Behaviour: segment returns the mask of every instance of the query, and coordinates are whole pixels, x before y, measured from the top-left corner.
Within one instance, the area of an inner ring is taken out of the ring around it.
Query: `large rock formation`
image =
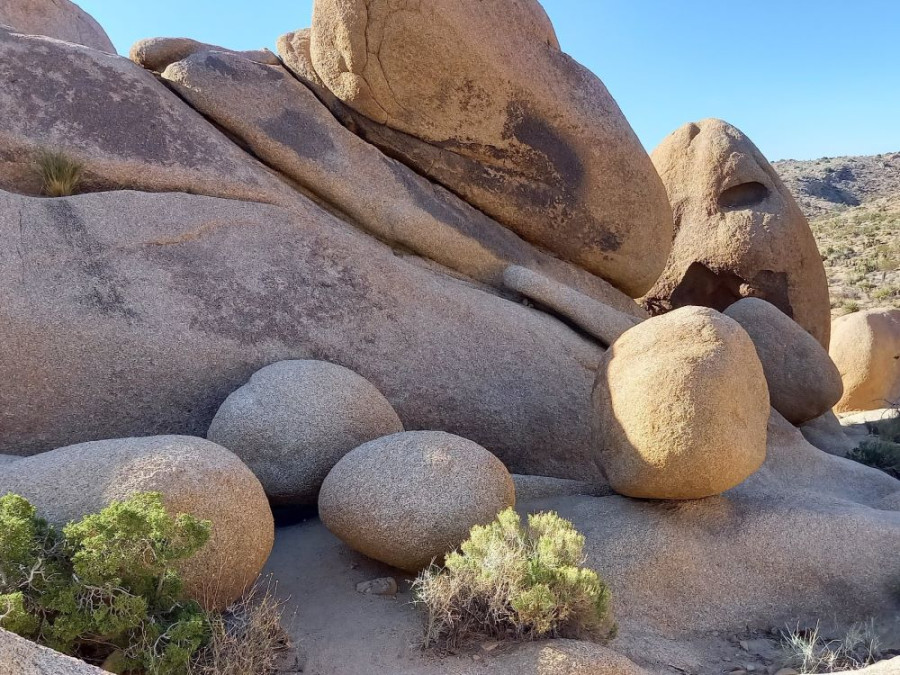
[[[830,353],[840,372],[844,385],[844,393],[836,408],[839,412],[881,409],[900,403],[900,309],[883,309],[859,312],[839,317],[834,321],[832,343]]]
[[[388,401],[373,385],[352,371],[331,363],[307,360],[277,362],[253,374],[249,381],[230,395],[218,410],[207,435],[208,439],[229,449],[246,462],[260,480],[272,502],[283,504],[315,504],[322,482],[337,462],[351,450],[369,441],[403,431],[403,425]]]
[[[455,549],[468,538],[471,527],[492,522],[499,513],[515,504],[514,482],[503,464],[484,448],[469,440],[441,432],[406,432],[377,439],[355,449],[340,460],[324,480],[319,498],[319,514],[327,528],[352,548],[372,558],[415,574]]]
[[[828,348],[830,325],[830,304],[824,268],[815,240],[800,209],[767,160],[741,131],[721,120],[709,119],[683,126],[664,140],[651,156],[665,185],[674,211],[676,234],[674,247],[665,271],[643,301],[655,314],[688,305],[703,305],[722,311],[742,297],[759,297],[778,307]]]
[[[592,480],[601,474],[590,447],[589,392],[601,349],[549,316],[422,267],[346,225],[305,199],[304,211],[189,195],[118,192],[45,200],[0,192],[0,369],[9,385],[0,389],[0,453],[28,454],[84,440],[159,433],[181,433],[203,436],[221,403],[257,370],[276,361],[313,358],[344,365],[372,382],[390,400],[408,429],[447,430],[480,443],[502,459],[515,472]]]
[[[696,499],[719,494],[741,483],[761,466],[765,458],[766,428],[770,407],[765,376],[754,346],[745,331],[733,320],[711,309],[688,307],[646,321],[626,332],[610,347],[601,361],[593,396],[596,419],[596,441],[604,471],[613,489],[620,494],[649,499]]]
[[[768,302],[755,298],[744,298],[726,309],[725,314],[739,323],[749,335],[757,351],[765,373],[772,406],[788,420],[798,425],[814,419],[831,410],[841,397],[843,389],[840,373],[824,348],[795,322]]]
[[[0,189],[38,195],[42,187],[35,157],[43,149],[61,150],[84,166],[83,190],[89,191],[131,188],[152,191],[176,191],[289,205],[295,202],[299,196],[272,173],[240,149],[145,70],[127,59],[40,37],[26,36],[0,29],[0,120]]]
[[[0,675],[107,675],[106,671],[32,642],[0,628]]]
[[[211,538],[201,551],[181,565],[186,592],[210,608],[223,608],[238,598],[256,580],[270,553],[274,538],[273,518],[261,484],[237,457],[220,446],[202,439],[178,436],[162,436],[90,442],[43,453],[0,468],[0,496],[10,492],[23,496],[35,506],[39,515],[52,523],[62,525],[99,511],[113,501],[120,501],[140,492],[161,492],[168,509],[175,513],[187,513],[213,522]]]
[[[663,268],[672,241],[671,213],[663,188],[641,144],[602,82],[561,50],[549,20],[537,0],[439,0],[403,9],[388,0],[319,0],[315,3],[310,47],[313,69],[332,93],[356,113],[355,131],[445,186],[525,238],[602,277],[634,298],[648,290]]]
[[[115,54],[116,50],[105,31],[91,16],[70,0],[0,0],[0,25],[5,25],[26,34],[47,36],[68,42],[89,47],[93,49]]]

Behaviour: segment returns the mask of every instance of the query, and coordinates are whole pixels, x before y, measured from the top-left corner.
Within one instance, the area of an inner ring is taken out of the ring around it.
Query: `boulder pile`
[[[736,635],[846,613],[840,621],[894,613],[900,524],[900,481],[845,457],[860,440],[844,432],[833,411],[880,409],[900,401],[900,310],[870,311],[832,321],[824,268],[807,221],[774,170],[746,135],[723,120],[707,119],[680,127],[648,156],[603,82],[565,53],[538,0],[315,0],[311,26],[282,36],[277,56],[267,50],[237,51],[185,38],[147,38],[121,58],[95,23],[68,0],[0,0],[0,373],[0,494],[21,493],[52,523],[62,524],[139,492],[160,491],[167,507],[213,521],[212,540],[182,571],[190,594],[212,609],[232,603],[266,568],[282,576],[300,604],[293,637],[309,651],[309,672],[369,675],[373,665],[397,674],[728,672],[709,634]],[[458,547],[471,530],[512,505],[524,513],[557,510],[585,535],[586,564],[607,580],[622,630],[610,649],[576,642],[483,651],[470,661],[432,661],[406,650],[420,624],[405,600],[406,579]],[[51,150],[81,170],[79,195],[45,197],[40,164]],[[0,675],[19,657],[42,666],[48,653],[23,644],[0,628]],[[45,672],[77,672],[62,661]]]

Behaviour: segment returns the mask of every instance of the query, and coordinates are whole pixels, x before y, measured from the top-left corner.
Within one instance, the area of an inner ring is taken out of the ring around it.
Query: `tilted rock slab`
[[[672,217],[664,190],[643,147],[605,86],[595,75],[562,52],[549,19],[536,0],[443,0],[400,6],[390,0],[316,0],[310,44],[313,69],[331,92],[357,114],[354,131],[454,192],[526,239],[600,276],[634,298],[648,290],[664,267],[672,240]]]
[[[115,54],[116,50],[105,31],[95,19],[70,0],[0,0],[0,25],[4,25],[26,34],[46,36],[87,47],[104,52]]]
[[[715,118],[685,125],[666,138],[652,153],[652,159],[667,189],[675,217],[676,241],[665,271],[644,299],[645,306],[655,314],[688,305],[703,305],[722,311],[742,297],[758,297],[776,306],[828,348],[831,321],[828,288],[820,253],[808,224],[793,197],[755,145],[735,127]]]
[[[0,675],[107,675],[105,671],[79,660],[39,645],[0,628]]]
[[[889,407],[900,403],[900,309],[876,309],[845,315],[834,320],[833,327],[833,337],[830,353],[840,372],[844,385],[844,394],[835,409],[839,412],[874,410]]]
[[[375,236],[484,283],[501,288],[504,267],[515,263],[536,269],[603,302],[638,317],[644,314],[637,304],[602,279],[540,251],[476,209],[363,140],[341,125],[324,105],[284,67],[260,64],[240,55],[212,49],[201,50],[166,67],[161,77],[195,108],[241,141],[254,155]]]
[[[250,157],[143,68],[125,58],[41,37],[20,35],[0,28],[0,120],[0,189],[29,194],[40,194],[41,182],[36,162],[37,152],[50,149],[62,151],[84,165],[84,191],[92,191],[130,188],[151,191],[178,191],[286,205],[296,202],[298,195],[262,165]]]
[[[186,195],[113,192],[53,200],[0,193],[0,369],[7,383],[0,391],[0,453],[28,454],[86,440],[163,433],[203,436],[221,402],[263,366],[287,359],[317,359],[344,365],[372,382],[391,402],[407,429],[445,430],[476,441],[498,456],[512,471],[583,480],[599,480],[600,470],[590,448],[589,394],[601,349],[554,318],[415,264],[307,201],[304,213],[264,205]]]
[[[168,509],[173,513],[187,513],[212,522],[211,538],[199,553],[180,564],[186,593],[207,607],[221,609],[237,599],[258,577],[271,551],[274,540],[273,517],[261,485],[249,469],[233,453],[204,439],[180,436],[161,436],[97,441],[62,448],[30,457],[0,468],[0,496],[10,492],[26,497],[36,508],[39,516],[60,526],[98,512],[113,501],[122,501],[137,493],[160,492]]]

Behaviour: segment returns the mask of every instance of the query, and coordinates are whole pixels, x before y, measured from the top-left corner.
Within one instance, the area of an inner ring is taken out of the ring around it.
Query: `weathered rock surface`
[[[83,440],[176,432],[203,437],[221,403],[254,372],[274,362],[291,359],[327,360],[350,368],[374,384],[391,403],[408,429],[443,429],[478,442],[498,456],[514,471],[591,481],[601,476],[590,442],[590,389],[601,350],[553,318],[413,264],[307,202],[302,214],[264,205],[186,195],[117,192],[60,199],[40,199],[0,193],[0,368],[8,384],[0,389],[0,453],[29,454]]]
[[[95,19],[70,0],[0,0],[0,25],[8,26],[21,33],[46,36],[87,47],[104,52],[115,54],[116,50],[105,31]]]
[[[417,572],[456,548],[467,538],[472,526],[490,523],[502,510],[515,504],[515,488],[511,477],[501,461],[474,442],[442,432],[407,432],[368,442],[344,456],[324,480],[319,497],[319,515],[328,529],[353,549],[389,565],[412,572]]]
[[[859,438],[855,439],[847,433],[833,411],[830,410],[822,415],[799,426],[801,432],[806,440],[812,445],[830,454],[844,457],[859,445]]]
[[[12,463],[21,459],[21,457],[12,455],[0,455],[0,466]]]
[[[517,501],[525,501],[542,498],[578,495],[607,496],[614,494],[610,487],[604,482],[592,483],[581,481],[540,476],[516,474],[512,476],[515,487]]]
[[[605,346],[609,346],[625,332],[639,323],[646,317],[636,318],[637,311],[623,312],[585,295],[570,287],[566,286],[535,271],[514,265],[506,269],[503,276],[506,287],[526,297],[564,317],[597,339]]]
[[[282,361],[266,367],[255,373],[247,383],[228,396],[212,421],[207,438],[232,451],[245,462],[259,479],[270,499],[277,504],[315,504],[322,482],[337,462],[351,450],[371,440],[403,431],[403,425],[388,401],[373,385],[349,369],[323,361]]]
[[[0,189],[35,195],[40,193],[41,181],[35,160],[37,152],[48,148],[63,151],[84,166],[83,191],[113,190],[131,188],[150,191],[177,191],[289,205],[297,201],[298,195],[261,164],[251,158],[145,70],[128,59],[41,37],[26,36],[0,29],[0,119],[5,120],[0,131]]]
[[[840,372],[844,386],[844,394],[835,409],[840,412],[881,409],[900,402],[900,309],[884,309],[859,312],[837,318],[833,325],[833,337],[830,353]]]
[[[593,394],[597,447],[606,477],[614,491],[632,497],[656,499],[696,499],[719,494],[737,485],[754,473],[765,460],[766,428],[770,407],[764,372],[751,339],[736,321],[708,308],[688,307],[648,320],[629,330],[610,347],[601,361]]]
[[[180,436],[160,436],[89,442],[55,450],[21,460],[0,469],[0,494],[16,493],[31,501],[42,518],[61,525],[99,511],[113,501],[120,501],[140,492],[161,492],[168,508],[174,513],[188,513],[213,522],[212,537],[201,551],[182,565],[186,592],[208,607],[222,608],[239,597],[244,590],[256,580],[270,553],[274,538],[273,519],[261,485],[248,468],[231,452],[204,439]]]
[[[655,314],[688,305],[703,305],[722,311],[742,297],[757,297],[772,303],[804,328],[827,349],[830,330],[830,302],[823,263],[807,221],[772,167],[750,140],[736,128],[720,120],[708,119],[685,125],[666,138],[652,153],[653,162],[667,189],[675,219],[675,243],[665,271],[643,301]]]
[[[843,386],[840,373],[824,347],[794,321],[773,305],[757,298],[745,298],[728,307],[724,313],[739,323],[750,336],[762,364],[768,385],[771,405],[794,425],[808,422],[832,409],[842,396]]]
[[[162,76],[188,103],[240,140],[253,154],[383,241],[390,242],[479,281],[501,288],[504,268],[514,263],[538,270],[601,301],[634,314],[642,311],[632,300],[599,278],[542,252],[446,190],[434,184],[366,142],[341,125],[316,96],[285,69],[256,63],[239,55],[207,50],[198,52],[167,67]]]
[[[129,58],[136,63],[149,70],[157,72],[161,72],[171,64],[184,59],[198,52],[213,51],[231,54],[265,65],[279,66],[281,62],[279,58],[268,49],[236,51],[187,38],[158,37],[139,40],[130,49]]]
[[[45,647],[41,646],[0,628],[0,675],[104,675],[105,671]]]
[[[504,0],[440,0],[412,8],[399,8],[388,0],[320,0],[315,3],[310,48],[313,67],[328,89],[354,112],[354,131],[448,188],[525,238],[600,276],[634,298],[648,290],[662,270],[671,245],[672,219],[665,192],[637,137],[600,79],[561,51],[550,22],[537,0],[512,3]]]

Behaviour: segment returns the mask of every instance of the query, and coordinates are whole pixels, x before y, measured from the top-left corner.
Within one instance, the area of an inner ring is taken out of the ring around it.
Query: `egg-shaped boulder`
[[[796,425],[810,421],[829,411],[841,399],[843,388],[840,373],[828,353],[819,342],[775,306],[761,299],[747,297],[730,306],[724,313],[739,323],[748,333],[756,348],[768,383],[771,405],[789,421]]]
[[[220,407],[209,428],[208,439],[227,448],[239,456],[258,477],[272,502],[279,504],[315,504],[322,482],[337,462],[349,451],[371,440],[403,431],[403,426],[392,406],[374,385],[351,370],[329,362],[306,360],[294,360],[275,363],[256,372],[245,385],[233,392]]]
[[[830,354],[838,368],[844,384],[844,395],[835,407],[838,412],[874,410],[889,407],[900,402],[900,309],[874,309],[838,317],[833,324],[833,335]]]
[[[503,510],[515,504],[514,482],[502,462],[484,448],[469,440],[442,432],[419,431],[396,434],[364,444],[341,459],[325,479],[319,497],[319,514],[326,527],[349,546],[369,557],[410,572],[417,572],[456,548],[467,538],[471,527],[489,523]]]
[[[613,490],[629,497],[656,499],[696,499],[719,494],[743,482],[761,466],[766,456],[766,433],[770,410],[769,395],[763,368],[750,337],[735,320],[708,308],[687,307],[648,320],[625,332],[608,350],[601,361],[593,394],[595,437],[602,465]]]

